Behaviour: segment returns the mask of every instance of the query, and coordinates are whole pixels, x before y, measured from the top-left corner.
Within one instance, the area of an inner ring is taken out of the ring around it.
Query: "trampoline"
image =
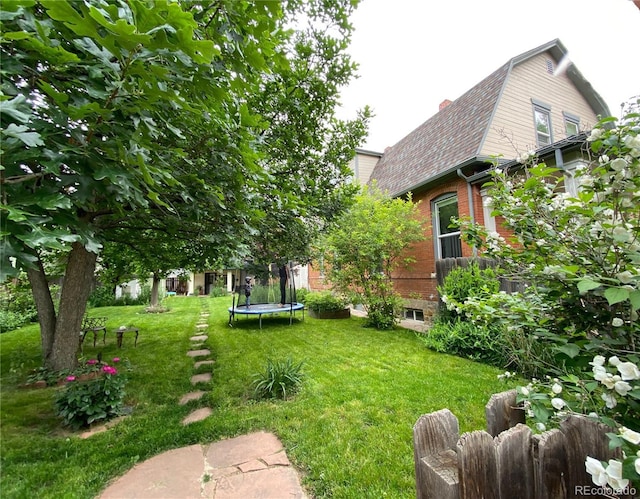
[[[290,315],[290,325],[291,325],[294,312],[298,310],[302,310],[303,318],[304,321],[304,304],[296,302],[294,303],[288,303],[281,307],[274,303],[264,303],[252,304],[248,307],[242,305],[229,307],[229,323],[230,327],[236,314],[249,316],[252,315],[258,315],[259,319],[260,329],[262,328],[262,315],[267,314],[276,314],[288,312]]]

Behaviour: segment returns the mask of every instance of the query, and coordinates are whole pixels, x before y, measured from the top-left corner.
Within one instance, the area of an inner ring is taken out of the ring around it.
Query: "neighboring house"
[[[584,131],[589,130],[600,118],[610,115],[607,105],[573,64],[566,59],[568,51],[559,40],[555,40],[512,59],[454,101],[445,100],[436,114],[385,152],[375,166],[370,178],[393,197],[403,196],[411,192],[426,221],[426,241],[413,248],[412,255],[416,260],[409,270],[400,270],[393,276],[396,288],[406,299],[407,315],[416,318],[432,315],[437,306],[436,259],[473,256],[473,249],[461,243],[459,231],[448,227],[451,217],[467,216],[493,230],[504,232],[490,216],[490,209],[484,205],[482,184],[489,179],[490,161],[497,156],[502,163],[513,160],[521,153],[534,149],[548,164],[560,166],[567,172],[567,186],[571,185],[571,170],[583,161],[581,152],[584,141]]]
[[[358,148],[354,157],[351,161],[349,166],[353,172],[354,180],[357,181],[362,185],[367,184],[376,165],[383,155],[381,152],[375,152]]]

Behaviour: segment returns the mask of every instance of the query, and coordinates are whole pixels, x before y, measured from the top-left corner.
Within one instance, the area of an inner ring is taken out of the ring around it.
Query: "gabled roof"
[[[470,164],[483,162],[490,158],[479,157],[484,139],[492,118],[509,75],[514,66],[548,50],[557,61],[561,61],[567,54],[567,50],[560,41],[557,39],[511,59],[501,67],[457,99],[451,103],[386,151],[372,172],[371,178],[376,180],[379,187],[393,196],[398,196],[417,189],[455,171],[459,168]],[[579,91],[580,91],[596,113],[607,117],[610,113],[606,104],[571,62],[565,72]]]

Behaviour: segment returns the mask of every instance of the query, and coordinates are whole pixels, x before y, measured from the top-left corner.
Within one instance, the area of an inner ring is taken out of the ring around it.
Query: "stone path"
[[[135,465],[131,470],[107,487],[98,498],[103,499],[151,498],[174,499],[201,498],[224,499],[256,499],[307,498],[295,469],[291,465],[281,443],[274,434],[263,432],[257,432],[205,445],[193,445],[168,451]],[[203,312],[196,326],[197,334],[191,337],[192,347],[186,354],[194,359],[194,370],[208,365],[212,370],[215,360],[210,358],[212,351],[202,346],[208,338],[208,313]],[[181,406],[201,399],[207,393],[202,385],[211,383],[213,378],[211,371],[192,375],[191,382],[195,389],[198,385],[203,388],[186,393],[177,401]],[[199,422],[213,415],[213,410],[208,407],[200,407],[190,412],[182,421],[183,425]]]
[[[298,474],[291,465],[279,440],[272,433],[258,432],[213,443],[209,445],[193,445],[168,451],[137,465],[103,492],[99,499],[151,498],[174,499],[201,498],[224,499],[304,499],[308,497],[300,486]]]

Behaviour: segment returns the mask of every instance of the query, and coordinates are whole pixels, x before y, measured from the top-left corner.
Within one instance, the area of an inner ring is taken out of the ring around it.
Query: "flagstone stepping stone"
[[[212,378],[212,374],[210,373],[200,373],[202,374],[197,374],[192,376],[191,379],[191,383],[194,385],[198,383],[205,383],[210,382]]]
[[[204,317],[209,317],[210,314],[208,313],[203,313],[202,312],[201,317],[206,318]]]
[[[190,337],[190,340],[196,342],[204,341],[209,338],[208,337],[207,335],[198,335]]]
[[[208,326],[208,324],[198,324],[197,323],[196,328],[207,328]]]
[[[197,368],[196,369],[204,365],[212,365],[216,362],[213,360],[205,360],[196,362],[195,361],[194,368]]]
[[[192,350],[187,352],[187,356],[194,357],[207,356],[211,354],[210,350],[206,349],[201,349],[197,350]]]
[[[208,417],[213,414],[213,409],[206,407],[205,408],[201,408],[194,411],[187,416],[183,419],[182,424],[185,425],[204,420]]]
[[[193,391],[195,392],[190,392],[182,396],[179,402],[180,405],[184,405],[191,401],[195,400],[199,400],[205,393],[204,391]]]

